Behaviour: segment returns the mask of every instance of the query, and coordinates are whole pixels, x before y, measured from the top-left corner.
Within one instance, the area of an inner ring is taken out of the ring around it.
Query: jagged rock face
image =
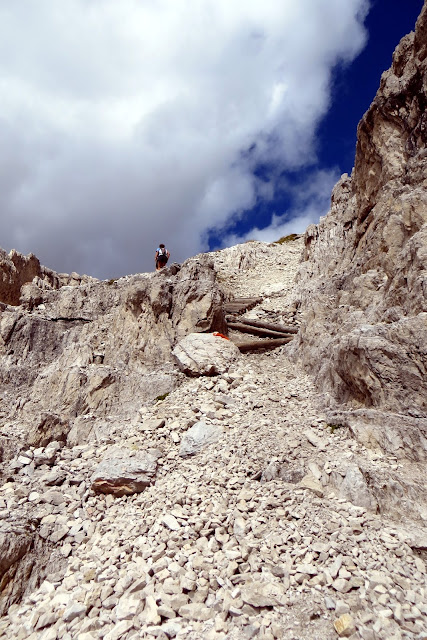
[[[13,421],[20,420],[23,440],[34,446],[45,446],[51,439],[65,442],[71,430],[74,444],[89,437],[99,419],[105,417],[135,415],[141,406],[174,388],[181,375],[171,353],[176,343],[189,333],[213,330],[226,331],[222,306],[222,295],[215,283],[215,276],[210,259],[206,257],[186,262],[181,269],[171,267],[158,274],[143,274],[106,282],[92,280],[79,286],[63,286],[57,289],[43,289],[33,282],[22,287],[21,306],[5,306],[0,316],[0,378],[2,385],[2,415]],[[8,457],[6,443],[3,448],[3,456]]]
[[[1,274],[0,285],[0,301],[6,304],[15,305],[19,304],[20,293],[22,284],[30,282],[36,277],[42,278],[42,272],[39,260],[32,254],[28,256],[24,256],[15,251],[11,251],[8,255],[4,250],[0,250],[0,270]]]
[[[81,276],[75,273],[70,274],[59,274],[41,265],[37,257],[32,254],[25,256],[14,250],[8,254],[0,248],[0,302],[9,305],[18,305],[23,301],[33,299],[32,304],[39,303],[43,300],[40,296],[40,289],[45,290],[57,289],[65,285],[78,285],[97,280],[88,276]]]
[[[414,32],[405,37],[395,51],[391,69],[383,74],[378,94],[359,125],[355,167],[351,177],[344,175],[333,191],[331,210],[318,226],[309,226],[305,238],[305,262],[300,271],[299,301],[305,317],[299,339],[294,346],[310,369],[316,374],[319,385],[332,392],[338,400],[358,406],[374,407],[395,412],[407,412],[415,417],[427,417],[427,313],[427,118],[425,109],[427,101],[427,9],[425,5]]]
[[[0,488],[0,551],[4,559],[0,571],[0,639],[25,636],[40,640],[59,638],[180,637],[195,640],[202,638],[298,637],[302,640],[334,637],[334,627],[362,638],[422,637],[426,607],[425,554],[425,456],[418,448],[420,440],[410,418],[380,421],[376,410],[324,412],[324,395],[314,388],[311,377],[287,357],[288,345],[272,351],[240,354],[227,370],[214,376],[186,376],[174,369],[170,347],[162,365],[164,374],[176,372],[176,387],[162,398],[144,403],[141,398],[154,393],[160,372],[151,347],[132,358],[146,326],[165,344],[178,344],[189,326],[207,327],[217,308],[208,255],[186,263],[180,272],[135,276],[110,284],[86,285],[49,292],[37,306],[30,295],[20,307],[3,311],[4,333],[10,342],[25,318],[33,330],[34,347],[45,352],[37,357],[16,339],[10,347],[18,355],[14,373],[21,373],[24,405],[17,404],[17,386],[6,384],[0,434],[10,434],[24,425],[20,449],[0,466],[5,483]],[[227,296],[260,299],[241,320],[293,324],[296,330],[300,313],[292,305],[294,278],[303,246],[299,241],[293,246],[250,246],[244,268],[236,268],[235,256],[244,256],[246,247],[214,254],[215,269]],[[83,385],[74,387],[81,400],[76,418],[70,411],[71,374],[77,370]],[[38,401],[26,382],[25,369],[34,376]],[[15,354],[3,351],[3,376]],[[44,345],[41,320],[52,329]],[[7,542],[19,533],[18,548]],[[47,344],[54,338],[59,340],[57,351]],[[364,428],[365,419],[373,424],[369,435]],[[65,408],[58,411],[61,389]],[[4,318],[16,317],[16,328]]]

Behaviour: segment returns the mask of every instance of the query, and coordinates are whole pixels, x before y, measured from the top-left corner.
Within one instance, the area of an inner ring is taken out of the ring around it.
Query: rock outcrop
[[[382,75],[380,90],[359,125],[355,166],[351,176],[344,175],[333,191],[331,211],[318,225],[309,227],[305,236],[305,261],[300,270],[298,300],[303,316],[301,331],[293,349],[316,378],[321,388],[332,393],[339,402],[355,407],[373,408],[382,411],[405,414],[424,421],[427,417],[427,121],[427,71],[426,40],[427,6],[423,7],[415,31],[404,38],[395,51],[391,69]]]
[[[57,289],[63,286],[69,285],[73,286],[97,280],[88,276],[81,276],[75,273],[69,274],[59,274],[41,265],[37,257],[33,254],[25,256],[14,250],[7,253],[0,248],[0,302],[9,305],[18,305],[27,299],[33,299],[33,305],[37,299],[39,304],[42,300],[40,290],[48,290]]]
[[[181,374],[172,354],[173,347],[189,333],[208,331],[226,331],[221,293],[215,282],[215,276],[209,256],[196,260],[188,260],[180,270],[164,269],[160,274],[143,274],[106,282],[93,281],[75,286],[62,286],[57,289],[42,289],[34,282],[21,288],[26,291],[19,306],[5,306],[0,316],[0,379],[2,387],[0,412],[10,420],[19,421],[21,443],[44,447],[51,439],[66,442],[71,431],[74,445],[92,433],[102,433],[106,428],[104,418],[123,417],[136,414],[141,406],[175,388]],[[11,445],[9,436],[2,439],[3,456],[7,457]]]

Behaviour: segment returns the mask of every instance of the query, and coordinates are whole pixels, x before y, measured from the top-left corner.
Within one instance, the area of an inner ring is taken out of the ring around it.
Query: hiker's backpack
[[[158,252],[158,256],[161,257],[161,256],[165,256],[167,255],[166,250],[166,249],[164,246],[163,248],[159,248]]]

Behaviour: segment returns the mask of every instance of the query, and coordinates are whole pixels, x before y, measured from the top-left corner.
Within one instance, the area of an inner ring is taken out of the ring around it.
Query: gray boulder
[[[98,493],[111,494],[117,497],[142,492],[145,488],[151,484],[155,476],[157,468],[157,456],[146,452],[134,452],[128,449],[114,447],[108,451],[105,457],[96,469],[91,478],[91,485],[94,492]]]
[[[199,421],[190,428],[185,434],[181,442],[180,451],[179,453],[181,457],[186,457],[194,455],[209,445],[218,441],[222,433],[222,429],[215,425],[207,424],[203,421]]]
[[[226,372],[234,361],[239,357],[240,353],[236,345],[229,340],[211,333],[207,334],[192,333],[179,342],[173,351],[173,354],[181,371],[191,376],[211,376]]]

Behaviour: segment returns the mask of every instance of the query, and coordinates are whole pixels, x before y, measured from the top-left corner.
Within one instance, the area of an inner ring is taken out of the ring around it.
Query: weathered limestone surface
[[[180,270],[166,268],[158,274],[144,274],[126,277],[114,282],[93,281],[73,286],[63,286],[57,289],[42,289],[34,283],[22,287],[25,291],[21,306],[5,306],[0,316],[0,380],[2,387],[2,408],[9,417],[20,421],[23,436],[30,445],[45,446],[49,440],[65,441],[72,430],[73,443],[78,444],[79,433],[85,439],[104,427],[96,422],[106,416],[134,414],[144,404],[176,387],[180,374],[171,352],[175,344],[189,333],[205,331],[226,331],[221,296],[209,256],[196,260],[188,260]],[[3,448],[7,456],[8,442]],[[77,419],[79,427],[73,428]]]
[[[426,118],[427,88],[426,27],[427,9],[425,5],[414,32],[404,38],[394,53],[392,68],[383,74],[376,98],[359,125],[355,167],[351,177],[344,175],[333,191],[331,210],[318,226],[310,226],[305,235],[305,261],[300,269],[298,300],[303,317],[300,335],[292,348],[315,375],[319,385],[340,401],[356,407],[372,407],[397,413],[402,412],[420,419],[427,418],[427,156],[426,150],[427,136]]]
[[[230,366],[240,355],[239,349],[230,341],[221,336],[217,336],[211,333],[207,334],[202,334],[192,333],[181,340],[176,346],[172,352],[176,360],[181,371],[188,375],[195,376],[205,375],[210,376],[226,372]]]
[[[69,274],[59,274],[41,265],[37,257],[33,254],[25,256],[14,250],[7,253],[0,248],[0,302],[9,305],[18,305],[30,299],[41,302],[40,289],[45,290],[57,289],[65,285],[78,285],[87,282],[97,280],[88,276],[81,276],[75,273]]]

